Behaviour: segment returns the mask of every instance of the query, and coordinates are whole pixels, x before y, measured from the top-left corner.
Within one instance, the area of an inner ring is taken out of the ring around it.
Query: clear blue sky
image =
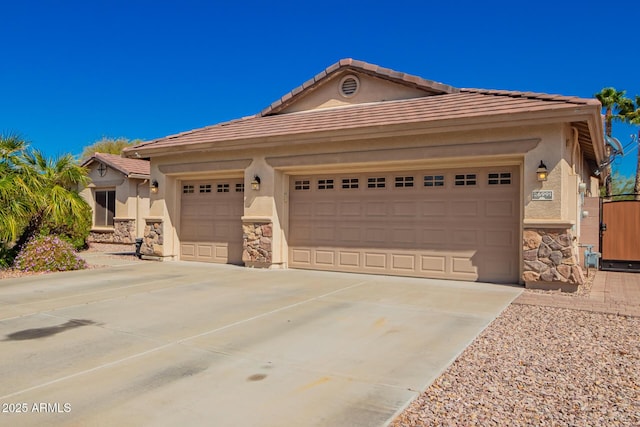
[[[544,92],[589,97],[607,85],[640,96],[640,61],[636,36],[640,5],[639,1],[619,1],[614,4],[585,0],[520,2],[512,1],[415,1],[393,2],[372,0],[365,2],[233,1],[47,0],[3,1],[0,5],[0,133],[18,133],[49,156],[65,153],[79,154],[83,147],[105,137],[152,139],[259,112],[276,99],[340,59],[350,57],[455,86]],[[627,175],[635,172],[636,150],[616,164]],[[633,128],[614,127],[614,134],[626,145]]]

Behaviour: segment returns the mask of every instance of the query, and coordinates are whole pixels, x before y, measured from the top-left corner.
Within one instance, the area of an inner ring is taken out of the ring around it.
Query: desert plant
[[[87,263],[76,254],[71,244],[54,235],[52,236],[44,236],[34,237],[25,244],[14,260],[14,268],[18,270],[29,272],[47,272],[77,270],[87,268]]]

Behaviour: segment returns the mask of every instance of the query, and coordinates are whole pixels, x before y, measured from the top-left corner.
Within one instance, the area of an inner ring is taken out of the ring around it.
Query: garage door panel
[[[383,270],[387,269],[387,254],[384,253],[368,252],[365,255],[365,260],[364,265],[369,268]]]
[[[410,171],[349,175],[349,189],[342,185],[318,191],[320,181],[332,179],[339,184],[345,177],[338,174],[332,176],[304,177],[309,186],[303,191],[297,191],[293,183],[299,178],[293,177],[290,190],[289,251],[289,266],[296,268],[308,268],[467,280],[517,282],[519,269],[518,256],[520,213],[518,167],[501,167],[497,168],[474,168],[470,171],[457,170],[443,171]],[[489,173],[508,174],[508,179],[490,179]],[[371,177],[376,177],[375,188],[368,188]],[[380,187],[382,180],[386,180],[386,187]],[[466,178],[456,180],[458,174]]]
[[[433,200],[422,203],[422,215],[429,217],[445,217],[447,214],[447,202],[440,200]]]
[[[447,260],[445,256],[427,255],[422,255],[420,258],[420,268],[421,272],[428,273],[440,273],[444,274],[446,271],[446,262]]]
[[[183,182],[181,200],[181,212],[179,233],[180,243],[180,255],[182,260],[218,263],[235,263],[240,264],[242,260],[242,226],[241,217],[244,210],[244,192],[235,190],[243,188],[243,180],[238,178],[232,179],[217,179]]]
[[[471,274],[477,274],[477,270],[472,261],[472,256],[451,256],[451,272],[455,274],[456,273]]]
[[[392,212],[394,216],[399,217],[410,217],[412,218],[416,216],[417,212],[417,201],[397,201],[392,204]]]
[[[338,266],[343,267],[352,268],[356,268],[360,266],[360,253],[353,251],[348,251],[340,250],[338,256]]]
[[[504,200],[486,200],[485,203],[485,216],[490,217],[509,218],[514,216],[517,207],[514,201]]]
[[[391,254],[391,266],[392,270],[399,270],[405,272],[412,272],[416,269],[415,255],[411,254],[396,254]]]
[[[513,247],[515,242],[516,238],[515,232],[511,230],[485,230],[485,244],[492,247],[508,249]]]
[[[451,241],[453,245],[458,246],[471,246],[475,247],[479,246],[480,242],[479,234],[480,235],[482,230],[472,229],[474,230],[468,229],[464,230],[458,229],[454,229],[451,235]]]
[[[335,202],[323,202],[315,204],[314,210],[314,214],[320,216],[330,216],[335,217],[337,209]]]
[[[356,216],[361,216],[361,204],[358,202],[343,202],[345,201],[339,203],[339,211],[341,216],[351,217]]]
[[[327,266],[332,267],[335,263],[335,252],[331,250],[321,250],[317,249],[315,252],[315,264],[322,266]]]
[[[478,215],[479,210],[479,204],[482,202],[478,200],[479,201],[454,201],[450,203],[450,207],[449,214],[454,217],[467,217],[471,216],[474,217]]]
[[[386,230],[382,227],[366,227],[365,230],[365,237],[364,242],[377,245],[384,245],[386,238]]]
[[[443,245],[446,243],[447,235],[447,230],[443,229],[436,229],[431,228],[427,229],[422,229],[422,244],[428,246],[433,247],[433,245]]]

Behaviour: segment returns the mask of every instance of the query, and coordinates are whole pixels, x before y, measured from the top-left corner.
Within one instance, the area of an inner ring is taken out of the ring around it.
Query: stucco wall
[[[121,172],[109,167],[106,172],[105,176],[100,176],[98,169],[99,163],[96,161],[91,164],[89,168],[89,177],[91,181],[88,186],[80,190],[80,194],[87,202],[95,213],[95,191],[104,190],[115,190],[116,194],[115,213],[114,217],[122,221],[131,222],[135,222],[135,236],[142,237],[144,226],[140,221],[144,217],[149,215],[149,186],[148,181],[140,179],[130,179],[125,177]],[[106,228],[95,227],[94,225],[93,229],[102,231],[113,230],[111,227]]]
[[[413,98],[419,97],[427,95],[424,91],[418,89],[397,85],[381,79],[361,74],[358,77],[360,84],[359,90],[352,96],[347,98],[341,95],[340,90],[340,82],[343,77],[351,74],[347,72],[334,77],[331,81],[324,84],[319,88],[306,95],[303,99],[297,100],[295,104],[284,110],[285,113],[332,107],[369,102],[384,101]]]

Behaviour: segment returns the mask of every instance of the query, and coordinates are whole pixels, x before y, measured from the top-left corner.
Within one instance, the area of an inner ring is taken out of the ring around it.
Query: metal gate
[[[600,231],[600,250],[602,254],[601,265],[601,270],[624,271],[633,271],[640,272],[640,200],[635,200],[635,195],[631,194],[611,196],[607,200],[600,198],[600,216],[601,220]]]

